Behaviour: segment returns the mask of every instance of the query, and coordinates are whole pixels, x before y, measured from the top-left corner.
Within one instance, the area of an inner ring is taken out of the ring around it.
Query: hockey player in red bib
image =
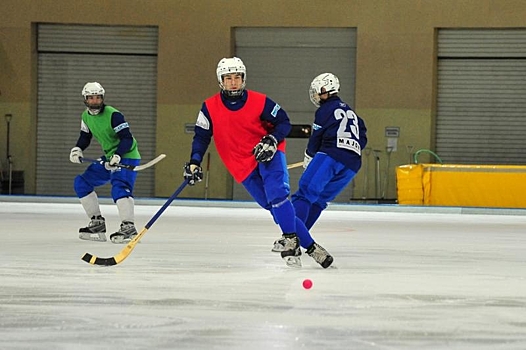
[[[281,228],[284,247],[281,256],[288,266],[301,267],[301,245],[311,257],[325,269],[333,263],[333,257],[323,248],[313,240],[303,222],[296,217],[293,205],[289,200],[290,188],[285,153],[285,138],[291,130],[290,120],[286,112],[275,102],[262,93],[245,89],[246,81],[246,67],[239,57],[221,59],[217,67],[216,74],[221,91],[205,100],[197,118],[190,159],[185,165],[184,176],[190,186],[202,181],[203,173],[200,165],[213,136],[218,153],[226,167],[237,182],[241,183],[260,206],[270,211],[275,221]]]

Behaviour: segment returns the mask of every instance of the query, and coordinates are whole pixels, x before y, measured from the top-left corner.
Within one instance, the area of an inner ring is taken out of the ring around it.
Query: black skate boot
[[[120,230],[110,235],[110,239],[112,243],[121,244],[130,242],[138,233],[135,227],[133,222],[125,221],[123,221],[120,226]]]
[[[105,218],[99,215],[100,216],[93,216],[90,222],[87,227],[81,228],[79,230],[79,238],[83,240],[88,240],[101,242],[105,242],[107,241],[105,233],[106,231]]]
[[[286,264],[291,267],[301,267],[301,251],[298,236],[294,233],[290,234],[283,234],[283,238],[285,241],[284,249],[281,253],[281,257],[285,260]]]
[[[316,243],[314,243],[307,249],[306,253],[310,256],[318,263],[324,268],[328,268],[333,262],[334,260],[333,258],[323,247]]]
[[[285,240],[286,240],[283,236],[275,241],[274,242],[273,248],[270,250],[273,252],[281,252],[284,250],[285,246]]]

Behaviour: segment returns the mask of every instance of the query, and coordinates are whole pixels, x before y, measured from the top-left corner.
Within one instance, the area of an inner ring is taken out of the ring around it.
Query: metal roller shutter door
[[[247,88],[262,92],[282,106],[287,112],[293,124],[312,124],[314,116],[315,106],[309,101],[308,90],[312,79],[317,75],[324,72],[331,72],[338,76],[341,84],[341,98],[352,106],[354,105],[356,53],[356,28],[236,28],[235,33],[236,53],[244,62],[247,67]],[[287,138],[287,158],[289,163],[301,162],[308,139],[299,139]],[[251,198],[242,185],[234,183],[233,198],[237,200],[247,200]],[[353,194],[353,182],[341,192],[334,202],[348,202]],[[290,181],[292,193],[296,190],[302,168],[290,170]]]
[[[138,143],[143,161],[155,157],[157,46],[157,27],[118,27],[39,24],[38,29],[38,60],[37,195],[75,195],[73,188],[73,178],[83,171],[86,165],[71,164],[68,159],[70,149],[74,146],[80,132],[80,115],[84,108],[81,93],[82,86],[89,81],[99,81],[106,90],[105,102],[119,109],[125,116]],[[139,173],[134,193],[136,197],[148,197],[153,195],[154,187],[154,173],[150,170]],[[84,153],[86,157],[95,158],[101,155],[100,145],[94,140]],[[106,185],[96,190],[102,196],[110,196],[110,186]]]
[[[526,29],[443,29],[438,31],[438,92],[436,126],[436,151],[445,163],[478,164],[525,164],[526,144],[523,137],[526,132],[526,52]]]

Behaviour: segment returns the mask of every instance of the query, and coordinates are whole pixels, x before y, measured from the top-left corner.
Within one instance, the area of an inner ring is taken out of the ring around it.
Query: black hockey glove
[[[276,138],[272,135],[265,135],[261,140],[254,148],[253,151],[256,161],[261,162],[267,162],[271,160],[274,156],[277,150],[277,142]]]
[[[185,163],[183,175],[184,179],[188,181],[188,185],[192,186],[196,184],[197,182],[201,182],[203,178],[203,172],[201,167],[198,162],[194,160],[190,160],[190,162],[186,163]]]

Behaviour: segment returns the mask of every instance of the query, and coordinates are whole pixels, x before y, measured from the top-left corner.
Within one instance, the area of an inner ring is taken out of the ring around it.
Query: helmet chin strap
[[[226,98],[232,98],[241,97],[243,93],[244,89],[236,90],[233,91],[227,90],[226,89],[222,91]]]

